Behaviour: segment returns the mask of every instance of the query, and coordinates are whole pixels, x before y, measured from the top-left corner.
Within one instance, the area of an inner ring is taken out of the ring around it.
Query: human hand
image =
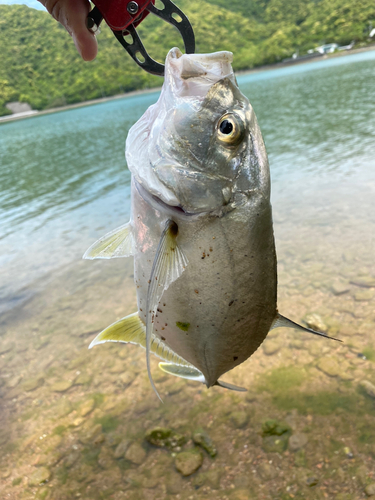
[[[90,4],[88,0],[38,0],[44,5],[48,11],[57,21],[61,23],[72,37],[78,51],[85,61],[91,61],[97,56],[97,42],[95,36],[86,26],[86,19],[90,9]]]

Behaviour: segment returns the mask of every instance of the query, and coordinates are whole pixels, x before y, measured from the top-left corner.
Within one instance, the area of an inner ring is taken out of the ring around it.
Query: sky
[[[33,8],[41,10],[45,10],[44,6],[36,0],[23,0],[25,1],[19,0],[0,0],[0,4],[23,4]]]

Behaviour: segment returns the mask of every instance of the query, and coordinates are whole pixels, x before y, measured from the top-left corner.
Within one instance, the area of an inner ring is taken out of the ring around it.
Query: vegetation
[[[88,63],[81,60],[68,34],[47,13],[17,5],[0,5],[0,43],[1,53],[0,76],[0,115],[7,114],[5,104],[12,101],[28,102],[34,109],[43,109],[160,85],[162,79],[148,74],[138,68],[117,42],[109,29],[104,24],[99,37],[99,54],[95,61]],[[291,56],[296,50],[301,54],[319,44],[332,42],[347,44],[353,41],[366,43],[371,22],[375,27],[375,3],[371,0],[309,0],[231,0],[229,7],[227,0],[176,0],[193,24],[197,40],[197,51],[204,52],[219,50],[230,50],[235,54],[234,67],[238,70],[275,62]],[[178,33],[151,14],[140,27],[139,31],[147,49],[155,58],[162,60],[170,48],[182,44]]]

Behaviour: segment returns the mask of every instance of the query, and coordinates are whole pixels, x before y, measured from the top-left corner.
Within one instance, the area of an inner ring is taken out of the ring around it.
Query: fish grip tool
[[[186,15],[170,0],[160,0],[165,8],[160,9],[155,6],[155,0],[138,0],[137,2],[125,0],[93,0],[95,6],[88,15],[87,20],[87,27],[94,33],[98,31],[100,24],[104,19],[112,31],[119,42],[125,49],[135,62],[143,69],[151,74],[163,76],[165,68],[164,65],[154,60],[147,52],[137,32],[136,27],[151,13],[155,15],[177,28],[182,37],[187,55],[195,52],[195,38],[193,29]],[[133,42],[129,42],[124,38],[130,36]]]

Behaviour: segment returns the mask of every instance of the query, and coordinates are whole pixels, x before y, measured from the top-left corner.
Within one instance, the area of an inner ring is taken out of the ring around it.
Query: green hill
[[[147,74],[137,67],[118,43],[111,32],[104,24],[98,37],[99,53],[95,61],[88,63],[81,60],[77,53],[70,37],[47,13],[17,5],[0,5],[0,115],[8,113],[4,104],[13,101],[28,102],[35,109],[43,109],[121,93],[125,91],[161,85],[161,79]],[[225,49],[234,52],[234,67],[238,70],[275,62],[290,56],[297,50],[302,53],[319,44],[333,42],[345,44],[353,40],[366,43],[371,21],[375,27],[375,4],[373,0],[311,0],[231,0],[229,9],[227,0],[177,0],[178,4],[189,17],[196,33],[197,51],[206,52]],[[169,26],[150,15],[139,29],[142,38],[146,47],[153,56],[162,61],[171,46],[181,46],[179,35]]]

